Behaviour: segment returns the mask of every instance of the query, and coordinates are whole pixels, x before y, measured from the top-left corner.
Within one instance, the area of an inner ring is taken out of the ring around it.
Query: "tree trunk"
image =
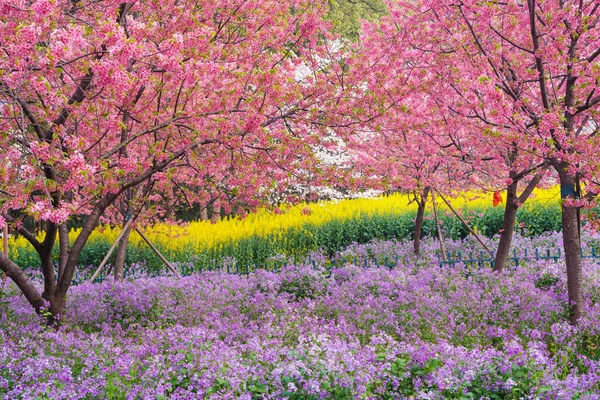
[[[513,182],[507,189],[507,197],[505,207],[502,229],[494,261],[494,271],[501,272],[506,266],[510,252],[518,207],[517,192],[517,182]]]
[[[209,219],[208,214],[208,206],[206,206],[200,210],[200,220],[204,221]]]
[[[221,208],[219,207],[212,207],[211,210],[210,218],[214,221],[216,222],[220,220],[221,214]]]
[[[517,196],[519,180],[532,171],[523,171],[519,173],[511,172],[510,177],[513,182],[507,188],[507,199],[505,209],[502,231],[495,258],[494,265],[494,270],[498,272],[502,271],[506,266],[513,237],[517,211],[521,204],[525,203],[546,173],[547,164],[539,165],[540,169],[530,180],[521,194]]]
[[[414,254],[419,257],[420,253],[420,248],[424,215],[425,207],[429,191],[429,187],[425,187],[422,194],[415,193],[415,198],[418,205],[417,215],[415,222],[415,228],[413,240],[414,246]]]
[[[568,297],[570,305],[570,320],[573,325],[576,325],[583,314],[583,306],[584,308],[582,277],[581,246],[579,232],[578,207],[566,204],[563,200],[561,207],[562,211],[562,223],[563,243],[566,262],[567,281]],[[567,172],[567,166],[564,162],[559,164],[557,171],[559,175],[561,190],[561,198],[564,200],[575,197],[575,177],[571,175]]]
[[[125,232],[119,241],[117,249],[113,266],[114,270],[114,280],[119,281],[123,279],[124,271],[124,267],[128,243],[131,232],[131,225],[125,227],[126,231]]]
[[[578,222],[577,207],[563,205],[562,206],[562,219],[563,241],[565,256],[566,260],[568,293],[569,301],[571,305],[570,312],[570,319],[572,324],[576,325],[583,312],[583,298],[582,277],[581,256],[580,252],[581,246],[579,241]]]
[[[45,299],[50,303],[47,313],[42,314],[46,319],[47,324],[54,327],[58,329],[60,325],[60,321],[59,320],[60,316],[64,315],[66,310],[66,295],[59,295],[55,294]]]
[[[37,312],[41,311],[45,304],[45,302],[41,294],[31,281],[28,275],[17,265],[11,260],[4,253],[0,253],[0,269],[17,285],[24,295],[27,300]]]

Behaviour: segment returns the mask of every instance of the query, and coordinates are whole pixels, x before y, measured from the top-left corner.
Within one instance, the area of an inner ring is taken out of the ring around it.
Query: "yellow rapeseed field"
[[[198,252],[204,249],[211,248],[221,243],[228,243],[254,235],[265,236],[275,233],[282,233],[290,229],[301,227],[306,224],[318,225],[334,220],[344,220],[358,218],[362,215],[370,215],[401,214],[416,210],[416,204],[409,201],[409,196],[405,194],[393,194],[388,196],[331,201],[282,207],[277,211],[261,209],[243,219],[238,218],[226,219],[217,222],[203,221],[194,222],[184,226],[160,224],[145,228],[145,233],[155,244],[171,253],[177,253],[184,250]],[[492,193],[465,192],[450,199],[454,209],[476,209],[492,207]],[[537,189],[527,203],[532,206],[558,202],[560,196],[558,186],[547,190]],[[120,227],[105,226],[96,230],[90,237],[90,242],[97,241],[114,242],[120,232]],[[23,237],[11,238],[10,248],[14,250],[29,245]],[[133,233],[130,240],[135,244],[141,244],[142,239],[137,234]],[[80,230],[72,230],[69,236],[73,242]],[[440,209],[448,212],[439,198]],[[431,209],[431,203],[427,206]]]

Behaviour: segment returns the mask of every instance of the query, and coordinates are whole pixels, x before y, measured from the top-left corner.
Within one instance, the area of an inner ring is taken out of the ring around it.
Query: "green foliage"
[[[547,290],[554,286],[559,280],[559,278],[547,273],[543,275],[534,282],[535,287],[543,290]]]
[[[446,398],[457,399],[479,399],[483,398],[494,399],[517,399],[530,398],[533,393],[534,388],[538,388],[535,394],[540,395],[552,389],[550,386],[540,386],[540,381],[543,376],[543,370],[533,365],[514,365],[508,371],[501,373],[496,365],[490,365],[489,369],[483,373],[476,379],[465,385],[457,390],[446,390],[442,392]],[[502,385],[498,385],[501,381]]]
[[[416,386],[421,390],[425,388],[435,388],[427,380],[427,376],[443,365],[442,361],[435,358],[428,359],[424,364],[415,363],[408,354],[398,354],[387,371],[390,377],[397,378],[387,383],[384,394],[379,393],[379,398],[387,399],[404,398],[410,398],[416,395],[415,381],[419,380],[420,384]],[[379,382],[373,382],[368,390],[374,393],[378,392],[377,386]],[[378,356],[382,361],[386,358],[385,353]]]
[[[552,335],[548,335],[545,339],[548,350],[553,357],[562,372],[558,378],[563,379],[567,376],[572,373],[574,369],[580,373],[585,374],[590,372],[590,364],[587,360],[600,361],[600,334],[596,331],[583,330],[576,334],[568,336],[559,340]],[[596,386],[600,391],[600,380]]]
[[[329,0],[329,9],[327,13],[327,18],[333,22],[333,27],[334,31],[342,36],[354,41],[358,41],[361,31],[361,20],[365,19],[369,21],[374,21],[387,13],[386,7],[383,1],[379,0]]]
[[[556,231],[556,232],[561,230],[562,223],[561,218],[561,207],[557,206],[535,207],[531,207],[525,206],[517,211],[517,222],[522,224],[523,226],[518,228],[523,235],[531,237],[540,235],[545,232]]]
[[[320,291],[315,282],[309,275],[304,275],[300,277],[294,277],[288,280],[283,280],[279,288],[279,293],[287,293],[294,296],[296,302],[307,298],[313,300],[319,295]]]

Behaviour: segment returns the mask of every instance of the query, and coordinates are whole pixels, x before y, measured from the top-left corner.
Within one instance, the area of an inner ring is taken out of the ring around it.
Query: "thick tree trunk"
[[[124,271],[124,267],[128,243],[131,232],[131,225],[127,225],[129,226],[125,226],[125,232],[119,241],[117,249],[113,266],[114,270],[114,280],[119,281],[123,279]]]
[[[425,204],[426,206],[427,198],[429,193],[429,189],[430,188],[426,187],[421,194],[415,193],[416,203],[417,201],[418,207],[417,214],[415,222],[415,228],[413,240],[414,248],[414,254],[418,256],[420,255],[420,246],[421,242],[422,230],[424,218]]]
[[[577,207],[562,205],[562,220],[563,242],[566,261],[567,275],[568,297],[571,305],[570,316],[571,323],[575,325],[583,314],[583,307],[584,303],[583,298],[582,275],[581,256],[580,252],[581,246],[579,240]]]
[[[66,295],[58,295],[56,294],[46,299],[50,305],[48,309],[48,313],[43,315],[45,316],[48,326],[52,326],[58,329],[60,325],[60,316],[64,315],[66,310]]]
[[[414,250],[413,251],[415,255],[420,256],[420,246],[422,229],[424,217],[424,212],[425,206],[419,201],[418,207],[417,214],[415,222],[415,227],[413,241]]]
[[[510,252],[518,207],[517,190],[517,182],[513,182],[507,189],[507,197],[505,207],[502,229],[494,261],[494,271],[501,272],[506,266]]]
[[[558,173],[561,187],[561,197],[563,201],[561,206],[562,212],[562,225],[563,243],[566,262],[567,282],[568,297],[570,305],[570,320],[573,325],[576,325],[583,314],[584,301],[583,296],[582,273],[581,246],[579,232],[578,207],[570,205],[563,200],[572,199],[575,197],[575,177],[568,173],[568,165],[564,162],[554,164]]]

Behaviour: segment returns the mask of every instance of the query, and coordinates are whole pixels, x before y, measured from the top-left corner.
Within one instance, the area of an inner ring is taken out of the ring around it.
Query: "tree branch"
[[[544,170],[537,173],[529,182],[527,186],[523,192],[517,198],[517,202],[521,204],[525,203],[525,202],[529,197],[535,188],[539,183],[544,176],[546,172],[545,167]]]
[[[37,252],[40,252],[42,248],[42,243],[38,241],[38,240],[34,234],[21,225],[22,226],[14,228],[34,247]],[[3,218],[7,221],[16,225],[17,219],[7,214],[2,214]]]

